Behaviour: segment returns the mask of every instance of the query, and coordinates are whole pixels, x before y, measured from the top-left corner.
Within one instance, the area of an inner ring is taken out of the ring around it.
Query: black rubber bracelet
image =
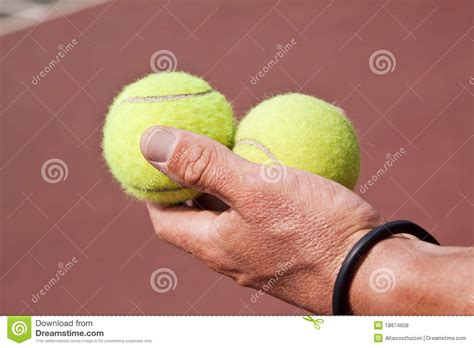
[[[426,242],[439,245],[439,243],[434,237],[421,227],[410,221],[404,220],[399,220],[386,223],[372,230],[359,240],[351,250],[343,262],[335,282],[332,300],[332,309],[334,315],[352,315],[352,310],[349,301],[349,292],[352,281],[354,277],[354,271],[359,262],[363,259],[371,248],[380,241],[396,234],[411,234]]]

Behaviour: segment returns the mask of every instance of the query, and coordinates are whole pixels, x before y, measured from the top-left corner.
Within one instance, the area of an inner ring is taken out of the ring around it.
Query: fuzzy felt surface
[[[337,182],[352,190],[355,185],[360,171],[360,154],[356,134],[350,122],[341,109],[329,103],[307,95],[292,93],[274,97],[264,101],[252,109],[240,123],[236,132],[234,152],[243,157],[253,162],[267,164],[275,164],[275,160],[285,166],[292,167],[320,175]]]
[[[183,72],[165,72],[167,73],[151,74],[126,86],[115,99],[109,109],[103,129],[103,155],[111,172],[126,192],[139,199],[144,199],[163,204],[173,204],[185,201],[196,196],[196,192],[189,189],[183,189],[146,161],[140,152],[140,138],[145,130],[156,125],[170,126],[201,134],[220,142],[229,148],[233,147],[233,140],[235,125],[232,108],[224,96],[215,90],[204,80]],[[157,100],[146,97],[181,96]]]

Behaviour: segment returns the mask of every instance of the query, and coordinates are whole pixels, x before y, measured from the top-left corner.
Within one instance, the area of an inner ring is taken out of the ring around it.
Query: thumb
[[[257,165],[242,158],[220,143],[207,137],[190,132],[170,127],[156,126],[145,131],[141,138],[140,148],[145,158],[155,167],[181,186],[190,188],[217,196],[229,205],[234,206],[243,200],[252,196],[252,188],[261,180]]]

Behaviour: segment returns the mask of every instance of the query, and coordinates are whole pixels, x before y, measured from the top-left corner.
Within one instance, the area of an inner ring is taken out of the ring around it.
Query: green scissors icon
[[[313,323],[314,327],[316,330],[320,330],[321,326],[322,325],[319,325],[324,323],[324,320],[319,318],[317,319],[315,319],[310,316],[306,316],[302,318]]]

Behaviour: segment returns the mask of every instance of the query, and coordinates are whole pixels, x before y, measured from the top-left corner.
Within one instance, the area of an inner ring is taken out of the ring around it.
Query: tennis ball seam
[[[193,93],[179,94],[170,95],[156,96],[135,96],[129,97],[121,101],[121,104],[130,103],[158,103],[164,101],[170,100],[187,99],[207,95],[214,92],[213,90],[208,90],[206,91]]]
[[[184,187],[175,188],[171,188],[153,189],[143,189],[139,187],[135,186],[130,186],[134,189],[141,192],[154,192],[158,193],[171,192],[176,192],[185,189]]]
[[[275,164],[279,164],[283,165],[283,164],[273,153],[270,149],[260,142],[254,139],[248,138],[244,138],[240,140],[235,144],[234,149],[241,145],[248,145],[256,148],[264,153],[271,162]]]
[[[255,163],[264,163],[268,161],[268,154],[272,153],[273,157],[285,162],[285,166],[299,169],[325,177],[352,189],[357,181],[360,169],[360,154],[356,131],[342,109],[323,100],[311,96],[295,93],[289,93],[268,99],[253,107],[239,123],[235,138],[236,145],[233,150],[239,155]],[[270,150],[264,151],[261,146],[254,146],[258,141],[266,145]],[[238,146],[241,139],[246,139],[243,146]]]
[[[107,113],[102,142],[103,154],[111,173],[121,185],[125,192],[137,198],[169,205],[195,198],[199,193],[194,190],[182,187],[164,174],[156,170],[143,156],[140,151],[140,137],[146,129],[157,125],[175,127],[204,135],[221,143],[230,148],[234,143],[235,127],[232,106],[224,96],[201,78],[182,72],[165,72],[158,74],[150,74],[125,86],[115,98]]]
[[[189,93],[177,94],[157,96],[135,96],[129,97],[121,101],[121,104],[132,103],[159,103],[165,101],[171,101],[181,99],[188,99],[207,95],[214,92],[212,89],[211,90],[201,91],[203,92]],[[149,189],[145,189],[136,186],[132,186],[132,188],[138,191],[143,192],[157,193],[176,192],[181,191],[185,188],[182,187],[176,188],[167,188]]]

